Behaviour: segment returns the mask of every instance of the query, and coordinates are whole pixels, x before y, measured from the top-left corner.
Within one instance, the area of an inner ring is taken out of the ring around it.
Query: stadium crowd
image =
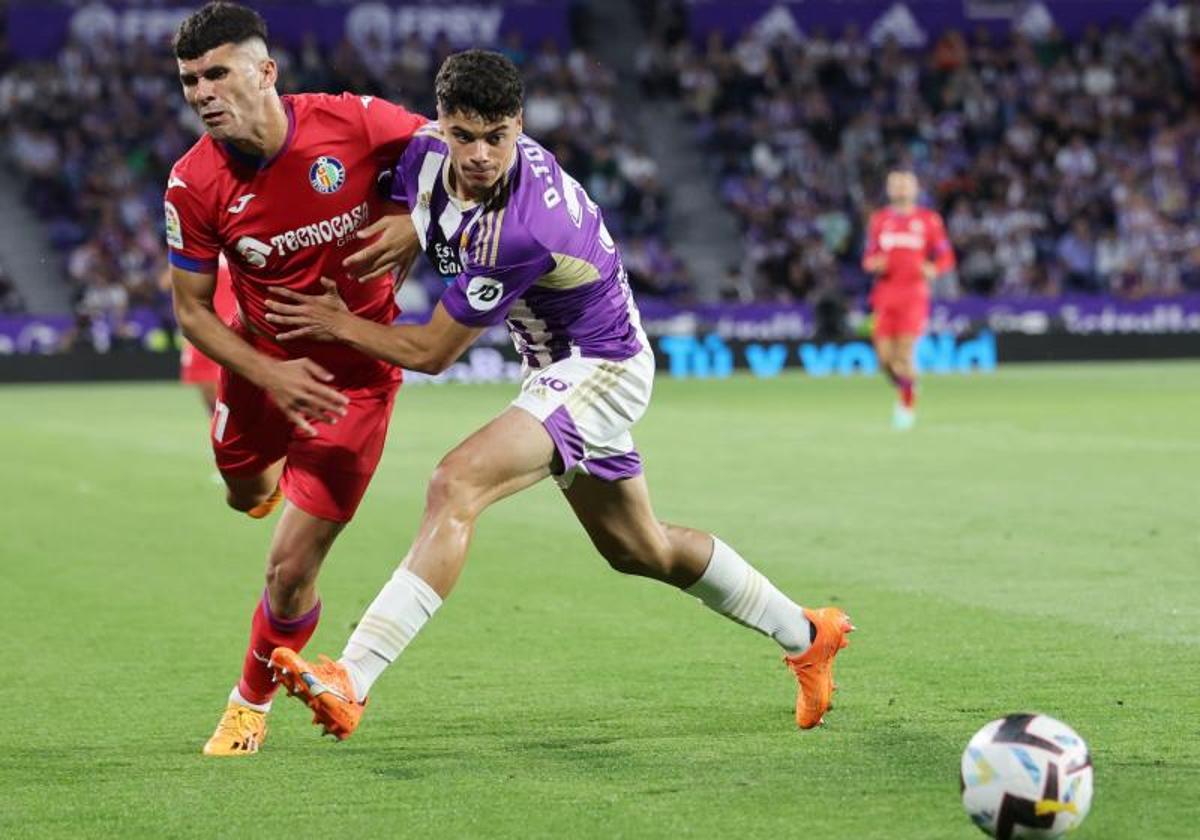
[[[925,50],[903,50],[893,41],[875,47],[853,26],[835,37],[813,30],[802,39],[754,29],[730,45],[718,32],[699,48],[688,39],[679,3],[659,3],[658,38],[638,61],[644,91],[651,96],[681,98],[715,164],[721,196],[740,219],[757,294],[780,299],[812,298],[831,286],[860,293],[869,281],[858,267],[864,223],[871,209],[881,203],[885,170],[896,164],[912,165],[927,190],[927,202],[943,213],[959,259],[957,274],[939,279],[937,294],[1049,295],[1071,290],[1138,296],[1200,288],[1200,233],[1194,200],[1200,188],[1200,45],[1185,33],[1149,19],[1134,28],[1093,29],[1073,44],[1054,31],[1038,41],[1019,35],[997,44],[981,29],[969,38],[951,30]]]
[[[637,69],[648,99],[680,98],[717,173],[720,195],[743,227],[746,271],[726,279],[731,296],[789,300],[861,294],[870,282],[859,268],[863,223],[881,200],[883,173],[897,163],[914,166],[931,204],[943,213],[959,259],[958,271],[937,281],[937,294],[1051,295],[1070,290],[1137,296],[1200,288],[1200,232],[1194,200],[1200,191],[1200,43],[1152,20],[1134,28],[1089,31],[1077,44],[1058,36],[993,42],[982,29],[968,38],[950,31],[924,51],[873,45],[852,26],[835,37],[816,30],[799,39],[754,29],[732,44],[717,33],[700,47],[688,37],[685,3],[663,0],[639,4],[648,38],[638,52]],[[169,307],[158,281],[163,269],[161,197],[169,166],[202,131],[178,94],[175,62],[165,45],[121,44],[100,37],[68,44],[51,64],[14,64],[0,33],[0,132],[29,204],[65,256],[67,278],[81,316],[118,322],[130,306]],[[689,298],[693,282],[664,235],[669,200],[655,162],[616,114],[616,76],[579,47],[564,51],[551,42],[529,48],[517,35],[497,46],[522,67],[527,81],[526,124],[603,207],[638,292],[676,299]],[[452,46],[443,39],[430,45],[415,36],[400,43],[344,41],[329,55],[313,39],[292,51],[275,47],[283,91],[350,91],[379,95],[432,115],[432,75]],[[406,309],[427,309],[441,284],[427,269],[407,288]],[[21,298],[0,278],[0,307],[18,311]]]
[[[165,264],[162,228],[162,194],[170,166],[198,137],[203,128],[179,95],[176,62],[166,46],[95,39],[69,43],[51,64],[7,64],[0,73],[0,135],[20,176],[25,201],[45,223],[53,245],[65,254],[67,279],[79,314],[86,319],[102,318],[117,326],[129,306],[153,306],[166,311],[169,303],[159,284]],[[616,78],[581,49],[562,50],[550,41],[530,50],[514,35],[498,46],[524,69],[528,94],[525,113],[526,129],[552,150],[603,208],[611,231],[631,242],[631,257],[639,278],[664,277],[663,267],[683,271],[662,238],[667,196],[657,178],[657,167],[617,120],[613,92]],[[432,79],[442,59],[454,49],[445,39],[429,45],[415,36],[395,48],[371,39],[356,45],[347,40],[328,56],[313,39],[292,52],[276,45],[271,52],[280,65],[280,91],[357,92],[383,96],[422,113],[433,115]],[[427,308],[441,284],[419,260],[418,282],[406,284],[404,303],[410,309]]]

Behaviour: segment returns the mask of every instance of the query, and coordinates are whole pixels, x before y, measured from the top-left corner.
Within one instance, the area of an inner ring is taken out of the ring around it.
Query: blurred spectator
[[[1076,290],[1095,291],[1099,288],[1096,270],[1096,251],[1087,221],[1081,218],[1075,220],[1070,229],[1059,239],[1056,251],[1057,256],[1064,270],[1067,283]]]
[[[22,297],[2,264],[0,264],[0,314],[12,314],[24,312],[26,307]]]
[[[622,261],[627,271],[631,288],[639,296],[652,296],[667,300],[682,301],[690,294],[692,285],[682,262],[657,239],[640,236],[635,236],[622,243]]]

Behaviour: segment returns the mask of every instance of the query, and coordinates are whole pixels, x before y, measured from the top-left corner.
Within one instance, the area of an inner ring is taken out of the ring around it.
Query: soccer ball
[[[972,821],[984,832],[1000,840],[1015,838],[1056,838],[1077,827],[1085,818],[1090,808],[1093,792],[1093,773],[1088,747],[1081,737],[1067,725],[1046,715],[1022,713],[992,721],[980,729],[968,743],[961,760],[961,784],[963,805]]]

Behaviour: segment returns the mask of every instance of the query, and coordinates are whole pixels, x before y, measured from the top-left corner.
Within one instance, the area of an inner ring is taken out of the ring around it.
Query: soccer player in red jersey
[[[906,169],[896,169],[888,173],[886,184],[889,206],[877,211],[870,217],[867,241],[862,263],[864,270],[878,277],[869,297],[874,314],[873,339],[881,367],[899,391],[893,417],[894,426],[901,429],[911,428],[915,421],[915,384],[914,347],[928,321],[930,304],[929,282],[954,267],[955,259],[941,216],[935,211],[918,206],[919,183],[914,173]]]
[[[388,325],[397,313],[390,281],[371,282],[416,253],[416,237],[406,216],[397,215],[376,186],[378,173],[395,162],[425,118],[373,97],[312,95],[279,96],[275,88],[278,68],[267,52],[265,23],[255,11],[236,4],[215,1],[183,21],[174,40],[184,98],[202,119],[207,133],[173,166],[165,194],[166,229],[177,320],[186,338],[222,367],[212,426],[212,444],[231,507],[255,517],[266,516],[282,496],[287,499],[267,556],[265,591],[255,610],[241,675],[218,726],[203,751],[210,756],[255,754],[266,736],[266,716],[275,688],[266,662],[277,645],[303,646],[315,630],[320,608],[315,582],[321,563],[339,532],[354,514],[378,462],[400,376],[396,368],[345,346],[312,342],[280,344],[264,315],[270,290],[322,291],[321,276],[334,277],[349,307],[364,318]],[[227,257],[238,313],[228,326],[214,312],[215,271],[221,253]],[[380,238],[358,251],[364,239]]]
[[[215,412],[220,365],[204,354],[184,338],[180,354],[180,381],[195,386],[200,393],[210,417]],[[223,257],[219,260],[213,299],[214,312],[223,323],[230,324],[236,313],[236,300],[233,293],[228,265]],[[170,287],[170,272],[167,271],[166,284]]]

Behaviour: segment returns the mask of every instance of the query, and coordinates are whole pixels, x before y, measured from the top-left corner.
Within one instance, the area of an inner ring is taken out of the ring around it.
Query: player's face
[[[505,172],[512,158],[517,138],[521,132],[523,123],[521,114],[496,122],[483,121],[478,115],[468,115],[460,113],[448,114],[439,111],[439,123],[450,147],[451,161],[458,184],[467,195],[480,196],[485,195]]]
[[[919,186],[916,176],[908,172],[892,172],[887,176],[886,188],[889,200],[894,204],[905,205],[914,204],[918,196]]]
[[[264,45],[253,40],[242,44],[223,44],[195,59],[178,61],[179,73],[185,98],[202,120],[206,130],[214,139],[225,141],[251,140],[256,137],[265,118],[268,92],[274,88],[277,72],[275,62],[267,56]]]

